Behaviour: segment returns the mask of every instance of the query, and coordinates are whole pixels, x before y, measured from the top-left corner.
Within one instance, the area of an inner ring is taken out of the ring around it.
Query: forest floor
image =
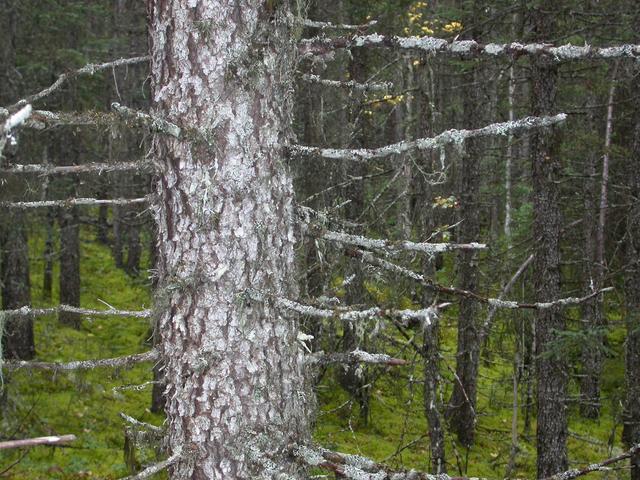
[[[69,447],[38,447],[28,450],[3,452],[0,456],[0,472],[17,463],[1,476],[14,479],[115,479],[129,474],[124,455],[124,423],[118,413],[123,412],[141,421],[162,425],[163,417],[150,412],[150,387],[139,391],[119,387],[143,384],[152,379],[150,366],[146,364],[127,370],[102,369],[97,371],[62,373],[18,371],[4,374],[3,383],[4,404],[0,421],[0,435],[5,438],[22,438],[46,435],[74,434],[79,438]],[[328,448],[365,455],[393,466],[429,470],[429,442],[423,404],[420,361],[405,367],[366,369],[375,380],[372,390],[370,419],[366,425],[361,421],[357,407],[337,382],[335,372],[326,371],[317,389],[319,401],[315,439]],[[491,355],[482,357],[476,444],[468,450],[460,446],[448,434],[446,447],[449,473],[490,478],[504,478],[511,448],[513,346],[506,332],[510,322],[499,321],[491,339]],[[80,330],[59,326],[54,315],[36,320],[36,347],[39,360],[60,361],[113,357],[144,351],[150,348],[151,329],[149,320],[107,317],[93,318],[85,317]],[[114,267],[110,249],[96,242],[89,229],[83,229],[81,273],[82,282],[81,303],[86,308],[105,308],[104,302],[122,309],[141,309],[150,306],[150,283],[143,273],[137,280]],[[589,464],[621,451],[620,397],[623,384],[622,362],[610,358],[605,367],[603,391],[603,414],[599,420],[584,420],[579,417],[576,404],[570,404],[570,428],[569,451],[572,466]],[[519,449],[514,477],[535,479],[535,418],[526,433],[521,408],[518,417]],[[443,401],[448,398],[455,362],[455,308],[442,316]],[[48,306],[42,295],[43,259],[42,238],[34,235],[30,244],[33,306]],[[624,336],[622,326],[614,326],[607,339],[613,356],[622,355]],[[137,461],[142,464],[155,462],[155,452],[149,448],[138,452]],[[408,359],[414,358],[415,352],[407,350],[397,353]],[[622,470],[607,475],[623,478],[629,474]],[[53,287],[53,299],[58,300],[57,286]],[[573,384],[572,395],[577,395]]]

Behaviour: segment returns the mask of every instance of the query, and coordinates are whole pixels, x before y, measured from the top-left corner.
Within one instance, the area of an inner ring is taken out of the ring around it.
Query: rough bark
[[[564,330],[565,322],[560,308],[556,306],[546,310],[537,311],[535,316],[537,391],[537,478],[544,478],[567,469],[567,454],[566,443],[568,431],[566,406],[567,378],[566,359],[560,352],[549,350],[556,337],[556,332]],[[559,191],[558,180],[561,168],[559,150],[561,137],[557,129],[547,128],[534,131],[531,137],[531,150],[534,218],[533,225],[533,236],[537,241],[533,270],[534,284],[536,301],[549,301],[560,298],[560,228]],[[539,57],[532,60],[532,108],[534,116],[551,113],[555,107],[557,75],[557,67],[547,58]],[[553,3],[548,0],[539,9],[531,12],[534,32],[538,40],[547,40],[554,32]]]
[[[159,176],[153,208],[158,224],[158,291],[160,346],[167,386],[166,409],[170,452],[192,451],[169,469],[172,479],[304,478],[299,466],[284,454],[288,445],[308,440],[308,397],[305,393],[302,354],[296,342],[297,326],[293,319],[270,301],[252,301],[247,293],[252,290],[284,297],[295,296],[293,200],[291,183],[283,162],[282,144],[289,140],[291,74],[295,50],[287,18],[288,2],[280,2],[275,11],[255,0],[193,2],[189,0],[149,0],[153,112],[183,127],[198,127],[202,137],[177,139],[159,135],[153,139],[153,153]]]

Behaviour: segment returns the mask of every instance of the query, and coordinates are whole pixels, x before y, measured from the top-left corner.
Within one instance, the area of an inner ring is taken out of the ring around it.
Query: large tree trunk
[[[568,469],[566,443],[568,433],[566,408],[567,376],[566,359],[558,352],[550,352],[549,348],[556,337],[556,332],[564,330],[565,324],[562,313],[558,307],[536,311],[537,428],[537,478],[544,478]],[[548,128],[535,131],[531,137],[531,149],[534,215],[533,232],[537,247],[533,268],[536,301],[545,302],[560,298],[560,251],[559,238],[560,234],[559,187],[558,180],[561,168],[559,152],[560,136],[558,129]],[[537,116],[553,114],[555,106],[557,67],[547,58],[539,57],[532,60],[532,113]],[[538,41],[548,40],[553,33],[554,23],[551,1],[547,1],[540,9],[532,12],[533,25]]]
[[[191,452],[171,468],[171,479],[191,479],[304,478],[301,468],[285,454],[290,445],[309,439],[308,398],[305,394],[302,354],[296,340],[297,324],[286,312],[276,307],[271,296],[295,296],[293,197],[291,182],[284,165],[282,145],[290,139],[288,128],[291,112],[290,92],[295,46],[289,31],[288,2],[278,2],[277,11],[256,0],[194,2],[190,0],[153,0],[148,3],[151,39],[153,112],[186,129],[194,129],[179,140],[158,134],[153,141],[154,158],[160,173],[153,209],[158,221],[159,248],[158,269],[159,326],[167,394],[169,449]]]

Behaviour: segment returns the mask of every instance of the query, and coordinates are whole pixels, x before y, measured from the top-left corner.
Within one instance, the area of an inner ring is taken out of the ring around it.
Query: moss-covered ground
[[[129,370],[102,369],[88,372],[61,373],[20,371],[4,374],[3,404],[0,434],[6,438],[21,438],[45,435],[74,433],[79,439],[68,447],[42,447],[0,453],[0,472],[17,463],[2,476],[17,479],[70,479],[93,478],[115,479],[129,474],[123,457],[124,423],[118,413],[123,412],[143,421],[160,425],[164,419],[149,412],[150,388],[139,391],[113,388],[141,384],[151,379],[150,365],[144,364]],[[327,371],[317,389],[319,401],[315,439],[327,447],[351,453],[360,453],[391,465],[427,470],[429,465],[429,442],[423,404],[420,361],[411,347],[396,346],[398,355],[415,362],[409,366],[398,368],[368,368],[370,375],[376,379],[372,389],[370,422],[365,426],[359,418],[358,408],[338,385],[333,371]],[[503,479],[511,447],[513,345],[506,321],[499,318],[491,344],[491,355],[482,358],[476,443],[469,451],[457,445],[453,437],[448,435],[446,447],[450,473]],[[113,357],[143,351],[149,348],[149,320],[85,317],[80,331],[60,326],[53,315],[36,319],[37,359],[51,361]],[[604,375],[603,414],[600,420],[581,420],[573,403],[570,408],[571,416],[569,450],[572,464],[588,464],[620,450],[619,400],[623,381],[623,362],[621,356],[625,332],[612,319],[613,327],[608,339],[612,355],[607,362]],[[150,287],[144,275],[134,279],[114,267],[109,248],[96,242],[91,231],[82,229],[82,307],[105,308],[104,302],[121,309],[139,309],[150,306]],[[454,309],[442,316],[441,343],[442,347],[443,401],[448,398],[455,362],[456,315]],[[519,449],[514,477],[535,478],[535,419],[526,433],[521,408],[518,415]],[[58,293],[54,285],[53,302],[44,302],[41,288],[43,272],[42,241],[34,234],[31,246],[32,299],[34,305],[43,306],[57,303]],[[142,463],[154,461],[153,452],[140,453],[139,459]],[[622,470],[607,474],[615,477],[628,475]]]

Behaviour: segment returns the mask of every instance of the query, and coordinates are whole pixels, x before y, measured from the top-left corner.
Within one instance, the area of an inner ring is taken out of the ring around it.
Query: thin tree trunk
[[[536,311],[536,326],[537,418],[537,478],[545,478],[567,469],[568,464],[566,443],[568,432],[566,407],[567,377],[566,357],[562,353],[549,351],[558,331],[564,330],[565,322],[560,308],[554,307],[549,309]],[[535,131],[531,136],[531,149],[534,217],[532,236],[538,240],[533,267],[535,300],[545,302],[560,298],[560,217],[558,180],[561,168],[559,150],[561,137],[558,129],[548,128]],[[532,59],[532,115],[547,115],[555,112],[557,66],[544,57]],[[545,0],[538,10],[531,11],[531,16],[537,40],[544,41],[552,37],[555,24],[553,2]]]
[[[290,92],[296,45],[289,30],[288,2],[278,3],[276,11],[256,1],[240,0],[231,3],[213,0],[193,6],[190,0],[149,1],[152,71],[153,112],[186,128],[198,128],[201,133],[179,139],[157,135],[153,141],[153,154],[160,173],[153,210],[157,218],[159,241],[158,275],[159,328],[167,389],[168,445],[171,452],[190,452],[169,469],[171,479],[305,478],[300,465],[290,461],[285,453],[289,447],[309,439],[309,397],[305,392],[302,353],[298,346],[296,322],[270,300],[271,296],[295,297],[293,192],[285,167],[282,145],[292,138],[287,126],[292,111]],[[257,291],[265,300],[253,300]]]
[[[60,227],[60,270],[59,281],[60,303],[76,307],[80,307],[80,255],[79,222],[77,207],[72,207],[68,208],[61,208],[58,219]],[[81,317],[78,313],[66,312],[59,312],[58,317],[60,323],[77,329],[80,327]]]

